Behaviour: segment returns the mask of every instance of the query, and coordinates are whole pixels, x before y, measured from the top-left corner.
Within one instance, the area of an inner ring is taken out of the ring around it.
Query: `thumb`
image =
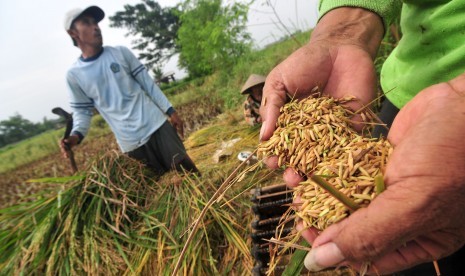
[[[403,195],[393,194],[386,190],[380,195],[367,207],[358,210],[342,221],[329,227],[325,230],[315,239],[312,249],[305,259],[305,266],[312,271],[318,271],[325,268],[338,266],[343,263],[353,263],[360,264],[375,260],[379,260],[381,256],[398,248],[405,244],[405,242],[411,240],[413,235],[412,232],[415,227],[402,210],[401,208],[392,208],[392,204],[399,204],[388,199],[391,197],[400,197]],[[398,199],[405,202],[409,199]],[[397,263],[391,265],[399,265],[398,261]],[[385,264],[382,268],[386,269]]]
[[[311,251],[307,255],[304,261],[305,267],[310,271],[315,272],[320,271],[326,268],[331,267],[335,267],[345,260],[345,257],[343,256],[341,251],[335,243],[331,242],[322,245],[318,247],[312,247]]]
[[[276,123],[280,114],[280,109],[286,102],[286,90],[281,77],[276,74],[272,72],[267,79],[264,86],[263,91],[263,98],[260,110],[262,125],[260,132],[260,140],[263,141],[268,140],[272,136],[274,131],[276,127]]]

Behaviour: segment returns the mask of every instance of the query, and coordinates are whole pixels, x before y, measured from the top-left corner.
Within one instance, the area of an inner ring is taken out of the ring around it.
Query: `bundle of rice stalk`
[[[392,151],[392,147],[388,141],[383,139],[375,139],[364,137],[353,128],[354,116],[359,115],[364,123],[369,125],[374,123],[374,115],[368,110],[360,112],[355,112],[347,107],[347,103],[356,100],[353,96],[339,99],[318,95],[300,101],[292,101],[281,108],[276,130],[271,138],[259,145],[258,152],[262,157],[277,156],[279,166],[293,169],[307,180],[300,183],[294,190],[294,198],[301,202],[295,207],[296,223],[301,221],[305,228],[314,227],[322,231],[330,225],[343,219],[358,208],[368,205],[384,188],[383,177],[384,168]],[[281,237],[281,241],[288,241],[285,248],[298,240],[299,235],[295,233],[295,237]]]
[[[61,275],[154,275],[170,275],[185,238],[184,232],[192,223],[193,218],[208,200],[209,193],[205,191],[205,184],[214,186],[214,183],[207,183],[186,177],[178,184],[155,182],[139,163],[123,155],[111,152],[94,161],[80,176],[68,178],[41,179],[42,183],[61,182],[67,183],[66,189],[51,195],[43,194],[41,199],[0,210],[0,270],[7,275],[30,274]],[[209,275],[250,269],[251,261],[241,257],[247,255],[248,248],[240,233],[245,230],[239,225],[233,224],[235,214],[229,210],[215,208],[208,215],[196,239],[196,243],[191,246],[181,269],[185,275]]]
[[[242,210],[233,204],[221,205],[219,201],[211,207],[200,225],[198,232],[194,234],[193,242],[189,243],[185,254],[182,260],[182,264],[177,275],[243,275],[247,275],[252,267],[252,261],[247,243],[246,230]],[[204,173],[201,179],[185,178],[180,186],[174,185],[161,197],[162,201],[156,205],[165,206],[166,210],[163,216],[160,220],[165,222],[168,229],[178,241],[178,246],[171,248],[166,248],[162,251],[158,251],[157,260],[152,259],[149,266],[164,275],[172,275],[190,233],[191,227],[195,222],[217,188],[217,183],[214,178]],[[153,275],[154,270],[145,271],[144,275]],[[150,209],[155,210],[155,205]]]
[[[139,166],[114,154],[109,154],[94,162],[86,173],[77,177],[43,179],[37,182],[60,182],[67,183],[67,188],[51,195],[42,195],[41,199],[0,210],[1,232],[0,236],[1,250],[4,254],[0,258],[0,269],[11,274],[41,272],[49,275],[60,274],[115,274],[127,266],[125,252],[127,244],[140,242],[131,227],[132,221],[143,213],[147,200],[146,196],[152,188]]]

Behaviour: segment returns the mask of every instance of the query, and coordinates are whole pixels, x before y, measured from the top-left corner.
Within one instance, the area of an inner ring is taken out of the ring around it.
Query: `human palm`
[[[367,207],[359,210],[343,221],[328,228],[318,236],[306,234],[313,244],[314,248],[325,247],[331,243],[332,250],[314,258],[322,267],[340,264],[342,260],[357,267],[362,262],[372,260],[372,271],[383,274],[398,271],[425,262],[436,260],[451,254],[465,244],[465,152],[465,144],[463,140],[465,133],[465,92],[465,77],[461,76],[451,81],[430,87],[420,93],[400,111],[393,124],[388,138],[395,147],[387,166],[385,173],[386,190]],[[334,255],[334,243],[340,252]]]
[[[295,52],[284,61],[273,69],[268,76],[264,87],[262,105],[260,112],[263,119],[261,134],[261,140],[268,140],[274,132],[280,108],[290,99],[302,99],[312,94],[316,86],[323,94],[338,98],[350,95],[359,99],[350,106],[355,110],[369,103],[374,96],[376,78],[372,59],[369,53],[360,46],[352,44],[338,44],[333,41],[325,40],[311,42]],[[291,170],[285,170],[284,179],[290,185],[297,185],[301,178]],[[270,168],[277,168],[277,158],[271,157],[265,161]]]

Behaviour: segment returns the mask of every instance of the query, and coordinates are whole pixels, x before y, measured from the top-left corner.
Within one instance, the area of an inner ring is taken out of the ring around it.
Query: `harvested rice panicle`
[[[277,155],[278,159],[278,165],[293,169],[303,176],[308,176],[308,180],[301,182],[294,192],[294,197],[300,196],[302,205],[296,213],[298,219],[302,220],[306,228],[312,226],[321,230],[338,221],[348,216],[350,210],[341,202],[312,180],[309,176],[318,175],[322,177],[331,185],[359,206],[367,206],[376,195],[375,186],[375,177],[383,174],[385,165],[392,151],[392,147],[386,139],[365,138],[352,128],[351,119],[355,112],[343,105],[356,99],[352,97],[347,97],[340,99],[322,96],[320,97],[310,97],[300,101],[292,101],[281,108],[281,114],[278,119],[277,126],[273,136],[267,141],[262,142],[258,148],[258,154],[262,157]],[[364,112],[361,116],[364,121],[372,121],[371,112]]]

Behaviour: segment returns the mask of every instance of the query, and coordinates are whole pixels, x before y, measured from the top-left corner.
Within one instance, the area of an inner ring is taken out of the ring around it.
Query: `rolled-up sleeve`
[[[319,19],[323,16],[328,12],[336,8],[343,7],[357,7],[366,9],[371,11],[377,14],[382,18],[385,30],[391,25],[396,18],[400,16],[400,12],[402,5],[402,0],[375,0],[377,1],[369,0],[320,0],[319,5]]]

